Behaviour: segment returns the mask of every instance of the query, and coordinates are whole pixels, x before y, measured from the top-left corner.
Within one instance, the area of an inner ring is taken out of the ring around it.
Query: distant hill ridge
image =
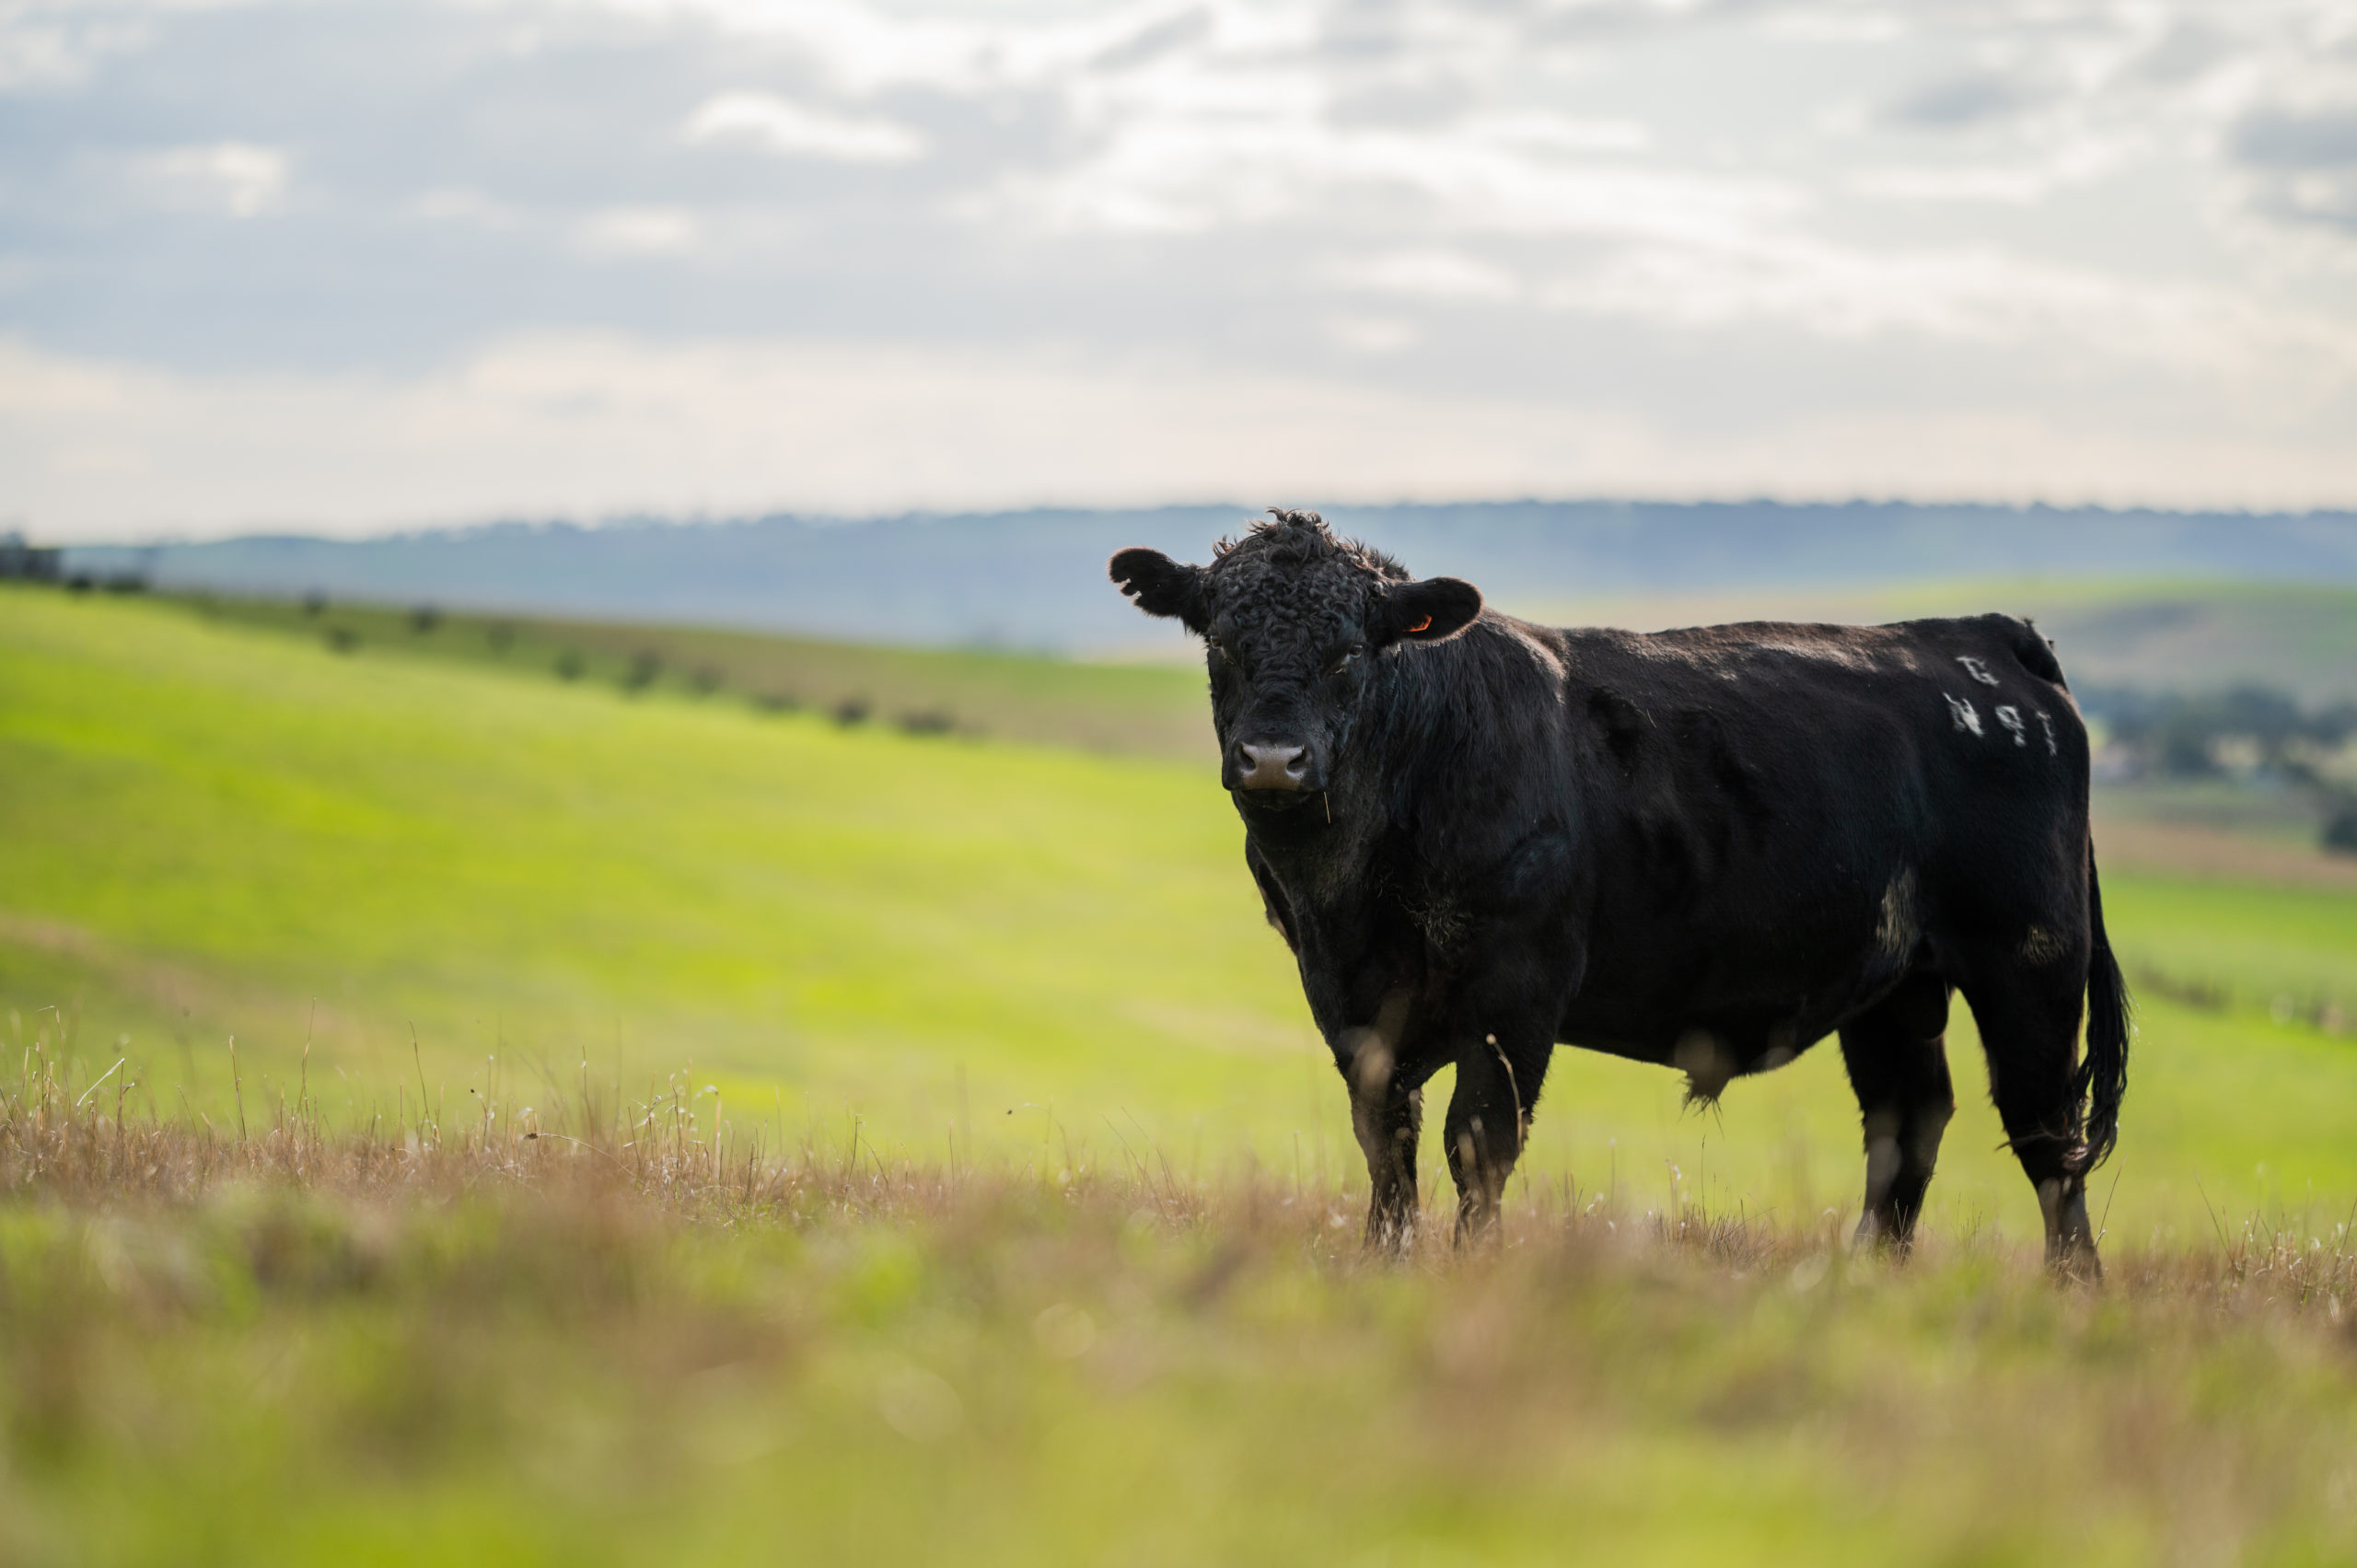
[[[352,540],[263,536],[157,546],[75,547],[66,569],[104,573],[143,566],[160,586],[707,624],[910,644],[1070,650],[1151,644],[1168,635],[1128,609],[1107,587],[1101,563],[1117,548],[1144,542],[1196,560],[1255,515],[1241,505],[1134,509],[1056,509],[842,520],[782,516],[724,522],[506,523]],[[1830,587],[1942,577],[2190,575],[2357,585],[2357,513],[2230,514],[1862,502],[1838,505],[1529,502],[1325,506],[1329,522],[1399,555],[1417,574],[1465,575],[1508,607],[1578,596],[1684,593],[1732,587]]]

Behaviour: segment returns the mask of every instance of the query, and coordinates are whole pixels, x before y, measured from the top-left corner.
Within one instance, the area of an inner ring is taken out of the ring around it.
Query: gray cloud
[[[2163,87],[2179,87],[2198,81],[2235,58],[2238,51],[2235,39],[2229,33],[2196,20],[2175,24],[2136,60],[2135,74],[2143,80]]]
[[[1198,7],[1150,22],[1093,56],[1087,64],[1094,70],[1120,71],[1151,64],[1175,51],[1200,45],[1213,36],[1213,17],[1209,10]]]
[[[2270,108],[2255,110],[2234,126],[2228,141],[2233,155],[2246,164],[2268,169],[2336,169],[2357,167],[2357,104],[2331,109],[2304,111]]]
[[[1936,131],[1975,128],[2014,116],[2032,105],[2038,97],[2022,81],[1992,72],[1973,72],[1951,75],[1923,85],[1890,102],[1882,112],[1883,122],[1896,127]]]
[[[2270,280],[2355,256],[2350,110],[2356,71],[2328,0],[2227,12],[2190,2],[2131,14],[2101,0],[1731,0],[1438,1],[1149,0],[1109,7],[684,0],[662,6],[506,0],[249,0],[203,7],[114,2],[0,15],[0,338],[52,362],[137,366],[177,378],[289,377],[446,388],[470,366],[520,388],[591,360],[513,347],[592,336],[677,379],[681,400],[726,395],[696,343],[806,344],[899,364],[1077,364],[1196,388],[1248,366],[1372,397],[1602,407],[1636,428],[1745,437],[1766,414],[1914,408],[1945,420],[2084,416],[2055,387],[2116,387],[2120,431],[2175,431],[2235,386],[2283,389],[2287,422],[2348,402],[2350,313],[2290,308]],[[2197,285],[2175,270],[2193,236],[2218,256]],[[2240,397],[2232,417],[2265,419],[2264,398]]]

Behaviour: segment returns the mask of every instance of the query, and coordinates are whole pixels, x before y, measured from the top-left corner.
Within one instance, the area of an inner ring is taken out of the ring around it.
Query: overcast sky
[[[486,518],[1164,501],[1853,494],[2270,506],[2357,503],[2357,6],[2347,0],[1480,0],[1477,3],[633,0],[607,4],[22,1],[0,6],[0,524],[67,540],[293,528],[343,532]]]

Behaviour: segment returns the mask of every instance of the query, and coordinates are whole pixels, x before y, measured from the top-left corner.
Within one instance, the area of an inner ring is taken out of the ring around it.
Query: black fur
[[[1851,627],[1757,623],[1643,634],[1538,627],[1481,608],[1478,590],[1449,578],[1416,583],[1388,555],[1331,534],[1313,513],[1279,513],[1197,568],[1141,549],[1115,556],[1111,575],[1149,611],[1178,617],[1205,638],[1224,776],[1247,827],[1247,860],[1347,1085],[1373,1182],[1369,1242],[1397,1246],[1413,1225],[1422,1084],[1445,1063],[1457,1070],[1445,1130],[1463,1232],[1489,1223],[1560,1041],[1679,1068],[1701,1098],[1838,1033],[1865,1121],[1870,1185],[1862,1234],[1906,1243],[1953,1103],[1942,1043],[1950,993],[1961,989],[1979,1020],[2007,1135],[2045,1207],[2049,1252],[2063,1266],[2095,1268],[2084,1179],[2115,1141],[2128,1042],[2126,993],[2104,932],[2088,830],[2088,738],[2050,648],[2026,621],[2002,616]],[[2083,1001],[2090,1002],[2087,1062],[2075,1060]]]
[[[2119,1109],[2125,1093],[2127,1060],[2131,1027],[2131,1007],[2124,979],[2109,945],[2103,922],[2099,885],[2091,845],[2087,864],[2087,883],[2093,947],[2089,981],[2086,1057],[2081,1067],[2079,1091],[2091,1097],[2085,1136],[2091,1167],[2107,1158],[2116,1144]]]
[[[1192,631],[1202,632],[1197,611],[1202,569],[1173,562],[1160,552],[1139,547],[1117,552],[1109,564],[1112,580],[1144,610],[1158,617],[1178,618]]]

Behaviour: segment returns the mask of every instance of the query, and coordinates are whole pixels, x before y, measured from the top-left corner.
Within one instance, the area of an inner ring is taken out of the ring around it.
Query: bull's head
[[[1182,563],[1149,548],[1132,548],[1111,557],[1109,575],[1144,610],[1180,621],[1206,644],[1215,731],[1221,743],[1223,785],[1265,802],[1326,788],[1337,752],[1387,649],[1404,642],[1434,642],[1451,636],[1473,621],[1482,606],[1479,589],[1457,578],[1411,581],[1400,564],[1378,552],[1331,534],[1315,512],[1275,511],[1271,522],[1255,525],[1241,540],[1221,545],[1209,567]]]

